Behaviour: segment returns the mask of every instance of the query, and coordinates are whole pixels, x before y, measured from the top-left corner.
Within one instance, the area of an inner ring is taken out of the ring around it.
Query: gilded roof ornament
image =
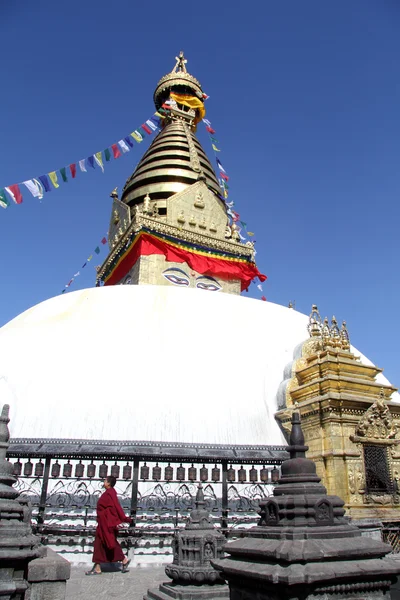
[[[340,332],[342,349],[345,350],[350,350],[350,341],[346,323],[347,322],[343,321],[342,324]]]
[[[176,61],[177,61],[175,66],[172,72],[182,72],[187,73],[186,65],[187,61],[188,60],[184,58],[184,54],[182,50],[181,50],[178,57],[175,57]]]
[[[397,432],[397,428],[394,424],[392,416],[386,402],[384,390],[381,387],[379,397],[372,406],[368,409],[359,422],[356,429],[356,435],[370,440],[383,440],[395,438]]]
[[[310,337],[321,337],[322,331],[322,326],[321,317],[317,305],[312,305],[312,310],[309,317],[309,322],[307,327]],[[292,307],[290,302],[289,308]]]
[[[110,197],[114,199],[118,199],[118,191],[117,193],[118,187],[115,187],[113,191],[111,192]]]
[[[334,347],[341,347],[341,337],[340,332],[336,318],[333,316],[331,320],[330,335],[331,341],[331,345]]]
[[[192,93],[201,99],[203,96],[203,91],[200,82],[194,77],[188,73],[186,66],[187,61],[182,50],[176,58],[175,56],[176,62],[172,71],[160,79],[154,93],[154,101],[157,109],[161,107],[161,106],[167,97],[168,99],[170,91],[178,86],[191,89]]]

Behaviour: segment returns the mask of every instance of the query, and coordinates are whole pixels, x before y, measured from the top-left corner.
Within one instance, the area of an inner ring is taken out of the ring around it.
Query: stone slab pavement
[[[128,573],[123,574],[118,570],[104,566],[102,575],[98,576],[86,576],[84,572],[88,570],[87,564],[83,566],[73,566],[71,569],[71,577],[67,584],[66,600],[101,600],[105,599],[130,600],[142,600],[148,588],[157,588],[163,582],[167,582],[171,581],[165,574],[165,566],[155,566],[131,567]]]

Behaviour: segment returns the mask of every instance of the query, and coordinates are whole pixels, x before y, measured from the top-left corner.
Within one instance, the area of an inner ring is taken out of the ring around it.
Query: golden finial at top
[[[188,60],[184,58],[184,54],[182,50],[181,50],[178,57],[175,57],[176,61],[177,61],[175,66],[172,72],[183,72],[187,73],[186,65],[187,61]]]
[[[114,198],[118,199],[117,187],[116,186],[112,192],[111,191],[110,197],[114,199]]]
[[[317,305],[312,304],[312,308],[311,313],[309,317],[309,322],[307,327],[310,337],[321,337],[322,326],[320,314]]]

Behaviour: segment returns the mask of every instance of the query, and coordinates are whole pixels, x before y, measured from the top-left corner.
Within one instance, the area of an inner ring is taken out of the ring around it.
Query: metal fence
[[[102,491],[103,480],[108,474],[117,477],[116,490],[125,512],[131,516],[133,524],[120,532],[127,546],[135,545],[135,538],[170,537],[176,528],[183,527],[194,504],[198,483],[202,483],[208,510],[217,527],[227,536],[231,533],[239,534],[241,529],[256,524],[259,501],[272,493],[273,487],[280,475],[279,465],[288,457],[283,446],[241,446],[178,444],[131,442],[105,442],[58,440],[11,440],[8,455],[18,479],[15,485],[23,497],[29,498],[32,506],[32,523],[35,532],[40,535],[44,543],[55,543],[72,546],[92,538],[96,525],[96,502]]]

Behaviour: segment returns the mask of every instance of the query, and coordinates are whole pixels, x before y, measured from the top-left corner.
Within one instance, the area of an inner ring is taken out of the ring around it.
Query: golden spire
[[[186,65],[187,61],[188,60],[184,58],[184,54],[182,50],[181,50],[178,57],[175,57],[176,61],[177,61],[172,73],[182,72],[187,73]]]
[[[312,305],[312,310],[309,319],[308,327],[307,327],[310,337],[321,337],[322,327],[321,318],[318,309],[317,305]]]
[[[346,323],[347,322],[343,321],[342,324],[340,332],[341,339],[341,343],[343,350],[350,350],[350,341]]]
[[[196,78],[189,74],[186,68],[187,60],[184,55],[182,50],[176,58],[175,56],[176,62],[172,71],[160,79],[154,93],[154,100],[157,111],[161,107],[163,103],[169,96],[171,90],[189,89],[191,93],[201,99],[203,98],[203,91],[200,83]]]

